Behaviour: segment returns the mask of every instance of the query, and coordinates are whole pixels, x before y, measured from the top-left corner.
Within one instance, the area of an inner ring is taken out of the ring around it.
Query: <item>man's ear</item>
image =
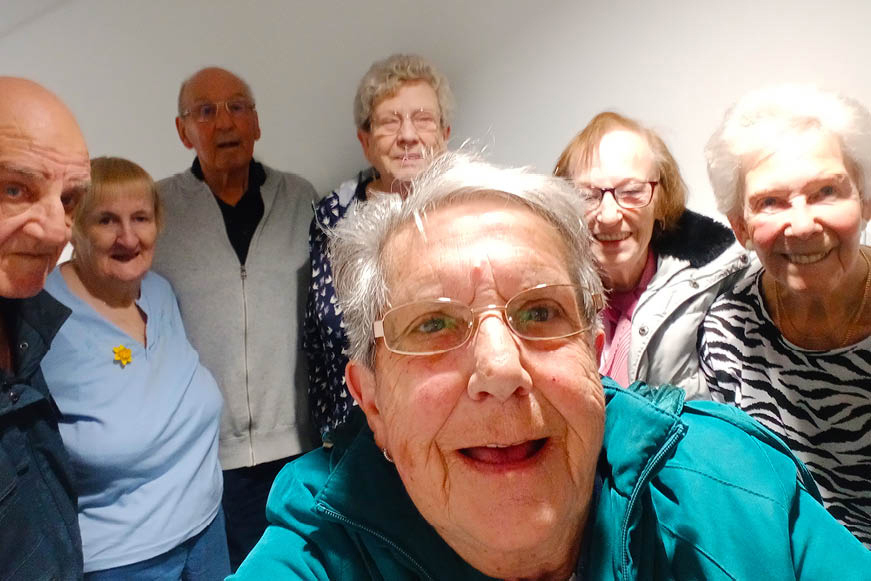
[[[451,126],[448,126],[443,129],[443,138],[446,142],[449,138],[451,133]]]
[[[253,110],[254,117],[255,131],[255,135],[254,140],[257,141],[260,139],[261,135],[261,131],[259,123],[259,117],[256,110],[254,112]]]
[[[184,125],[183,119],[178,115],[175,119],[176,128],[180,139],[184,146],[189,149],[193,149],[193,143],[189,139],[186,134],[186,129]]]
[[[358,360],[350,360],[346,366],[345,375],[346,385],[350,393],[366,416],[369,427],[372,429],[376,443],[383,448],[387,443],[381,438],[386,433],[384,422],[376,401],[375,394],[376,383],[374,371]]]

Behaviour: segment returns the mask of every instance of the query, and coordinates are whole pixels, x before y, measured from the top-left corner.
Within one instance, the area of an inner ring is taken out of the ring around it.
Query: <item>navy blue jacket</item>
[[[82,579],[83,562],[72,471],[68,457],[57,428],[58,411],[50,395],[40,368],[40,363],[57,331],[69,315],[69,310],[44,291],[34,297],[20,300],[0,298],[0,310],[3,314],[15,373],[11,376],[0,368],[0,580],[62,579]]]

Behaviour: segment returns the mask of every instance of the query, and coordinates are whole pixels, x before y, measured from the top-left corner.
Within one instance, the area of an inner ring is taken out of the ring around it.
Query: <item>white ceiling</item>
[[[13,31],[18,27],[38,18],[70,0],[0,0],[0,39]]]

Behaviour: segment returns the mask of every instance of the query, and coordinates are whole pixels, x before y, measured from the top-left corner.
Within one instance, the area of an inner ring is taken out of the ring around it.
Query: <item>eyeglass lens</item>
[[[475,327],[478,312],[492,310],[504,310],[508,326],[514,334],[524,339],[533,340],[553,339],[570,336],[583,330],[581,311],[578,304],[578,288],[572,285],[549,285],[523,291],[509,300],[505,307],[489,307],[474,309],[462,303],[445,299],[410,303],[390,310],[383,318],[384,338],[387,348],[398,353],[421,354],[444,352],[461,346],[469,339]]]
[[[395,134],[400,131],[402,124],[405,119],[409,119],[415,129],[420,132],[433,132],[438,129],[439,119],[436,113],[423,109],[403,114],[398,112],[394,112],[376,117],[373,123],[374,128],[380,133],[385,134]]]
[[[590,202],[592,208],[598,207],[601,203],[606,193],[611,193],[619,206],[626,208],[634,208],[643,207],[650,203],[655,182],[630,182],[615,188],[600,188],[589,186],[582,186],[578,187],[579,193]]]
[[[228,113],[234,117],[240,117],[246,115],[249,111],[253,109],[253,104],[246,100],[242,99],[238,99],[213,103],[204,103],[194,106],[191,111],[198,122],[211,122],[216,118],[221,106],[225,107]]]

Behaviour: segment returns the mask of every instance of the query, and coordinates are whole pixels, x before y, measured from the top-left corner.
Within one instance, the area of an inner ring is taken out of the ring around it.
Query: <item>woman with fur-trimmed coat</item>
[[[588,201],[587,223],[594,238],[593,246],[608,293],[608,305],[603,313],[605,336],[599,370],[625,387],[638,379],[653,384],[674,384],[684,389],[689,399],[709,398],[704,378],[700,376],[696,339],[702,319],[715,298],[734,284],[749,266],[749,255],[737,244],[731,230],[712,219],[686,209],[686,189],[677,164],[661,138],[637,122],[610,111],[597,115],[566,147],[556,165],[555,174],[572,180],[580,194]]]

